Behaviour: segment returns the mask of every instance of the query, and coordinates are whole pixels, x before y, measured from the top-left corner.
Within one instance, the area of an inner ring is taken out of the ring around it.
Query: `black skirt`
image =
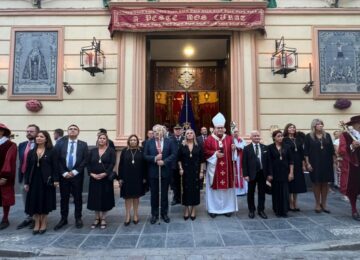
[[[37,214],[43,215],[47,215],[51,211],[56,209],[56,191],[54,186],[50,186],[44,183],[40,169],[40,168],[34,166],[34,169],[31,182],[29,186],[29,190],[27,194],[25,208],[25,213],[31,216]]]

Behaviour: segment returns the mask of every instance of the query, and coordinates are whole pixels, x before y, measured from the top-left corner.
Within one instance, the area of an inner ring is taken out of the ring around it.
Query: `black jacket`
[[[246,177],[250,177],[250,180],[254,180],[256,178],[257,168],[257,158],[253,147],[253,143],[251,143],[245,147],[244,150],[243,154],[242,163],[243,176]],[[258,144],[260,145],[261,155],[261,162],[264,175],[266,177],[270,174],[268,170],[269,158],[268,147],[262,144]]]

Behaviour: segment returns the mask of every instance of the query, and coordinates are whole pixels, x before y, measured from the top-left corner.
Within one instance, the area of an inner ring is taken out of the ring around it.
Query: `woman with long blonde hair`
[[[188,129],[185,133],[185,139],[179,149],[178,154],[178,162],[180,175],[182,179],[182,186],[181,203],[185,206],[184,213],[184,220],[187,220],[190,216],[191,220],[196,220],[196,215],[195,206],[200,204],[200,185],[203,178],[203,170],[205,166],[203,150],[202,146],[197,144],[194,130]]]
[[[318,213],[324,212],[329,214],[330,212],[327,208],[327,198],[329,187],[328,183],[334,181],[333,167],[333,163],[336,158],[334,147],[330,134],[326,133],[324,129],[323,130],[324,125],[323,121],[319,119],[314,119],[311,124],[311,132],[305,136],[304,154],[306,162],[306,166],[310,174],[310,178],[313,184],[313,190],[316,204],[315,207],[315,212]]]

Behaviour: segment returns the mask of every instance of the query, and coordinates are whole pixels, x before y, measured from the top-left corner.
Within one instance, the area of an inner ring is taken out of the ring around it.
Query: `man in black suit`
[[[199,145],[203,147],[204,143],[208,136],[207,128],[206,127],[202,127],[200,131],[201,135],[197,136],[197,142]]]
[[[270,177],[267,170],[268,160],[268,151],[266,146],[260,143],[260,135],[258,131],[252,131],[250,137],[252,142],[244,148],[242,166],[243,171],[243,175],[246,181],[248,181],[248,191],[247,198],[249,213],[249,218],[255,218],[255,209],[254,196],[256,185],[258,186],[258,204],[257,209],[259,217],[266,219],[267,217],[264,211],[265,207],[265,191],[266,179],[271,180],[271,175]]]
[[[67,224],[67,220],[69,209],[69,202],[70,194],[74,197],[75,209],[75,221],[76,228],[81,228],[83,225],[82,218],[82,195],[84,175],[84,169],[87,163],[88,151],[88,147],[86,142],[77,139],[80,131],[77,125],[72,124],[67,128],[68,136],[63,138],[60,142],[56,144],[55,148],[58,154],[59,162],[58,161],[59,168],[58,172],[60,181],[61,211],[61,219],[54,229],[57,230]]]
[[[171,222],[168,216],[168,190],[171,177],[171,172],[176,155],[177,149],[173,142],[167,138],[164,138],[165,130],[163,126],[159,125],[155,125],[153,128],[154,134],[154,138],[147,141],[145,146],[144,153],[145,158],[148,163],[148,169],[149,181],[151,193],[151,212],[152,216],[150,222],[151,224],[155,224],[158,219],[159,215],[159,176],[161,172],[160,180],[161,182],[161,218],[167,223]]]
[[[171,181],[171,187],[173,191],[173,199],[171,203],[172,206],[180,203],[181,201],[181,184],[180,177],[179,168],[176,158],[173,162]],[[171,140],[174,144],[177,149],[176,150],[176,155],[178,152],[178,150],[184,139],[184,137],[182,134],[182,127],[178,124],[173,127],[173,134],[170,138]]]
[[[31,149],[32,150],[35,146],[35,139],[37,135],[40,130],[38,126],[34,124],[31,124],[27,126],[26,133],[26,137],[28,140],[20,143],[18,147],[19,162],[18,175],[18,180],[20,184],[23,183],[25,173],[27,165],[27,157]],[[34,222],[32,218],[32,216],[27,216],[24,221],[21,222],[17,227],[17,229],[21,229],[25,227],[30,225],[30,228],[33,228]],[[22,195],[24,206],[25,207],[27,192],[23,189]]]
[[[145,140],[143,140],[142,145],[143,149],[144,148],[147,141],[153,138],[154,138],[154,134],[153,130],[148,130],[147,133],[147,139]]]

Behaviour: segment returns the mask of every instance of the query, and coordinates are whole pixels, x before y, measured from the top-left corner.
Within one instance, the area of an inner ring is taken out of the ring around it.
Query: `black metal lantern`
[[[296,52],[296,48],[292,48],[286,47],[284,41],[284,37],[283,37],[279,40],[275,40],[275,51],[272,55],[271,62],[271,69],[274,75],[277,74],[281,74],[285,79],[289,73],[293,71],[296,71],[298,67],[298,55]]]
[[[80,66],[81,66],[83,70],[85,70],[89,72],[91,76],[95,76],[95,73],[99,73],[100,72],[104,73],[105,69],[105,56],[103,52],[100,48],[100,41],[96,41],[96,39],[94,36],[91,46],[81,48],[80,57]]]

